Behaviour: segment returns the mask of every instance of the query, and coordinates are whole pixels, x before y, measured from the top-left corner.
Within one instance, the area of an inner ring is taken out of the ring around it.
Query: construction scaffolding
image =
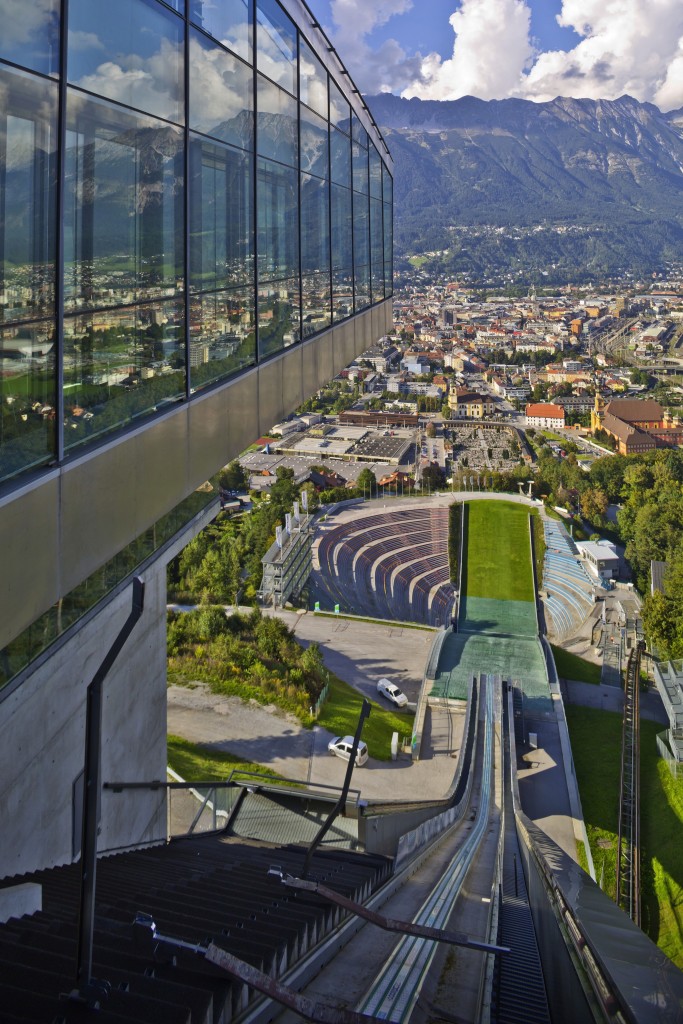
[[[280,525],[276,529],[276,539],[262,559],[263,573],[261,585],[257,595],[260,602],[278,608],[283,608],[288,600],[299,595],[307,580],[312,568],[312,526],[313,516],[309,515],[306,507],[300,509],[299,503],[295,501],[292,514],[287,513],[284,527]]]

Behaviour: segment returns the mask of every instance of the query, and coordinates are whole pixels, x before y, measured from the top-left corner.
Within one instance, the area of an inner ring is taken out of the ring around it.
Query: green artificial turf
[[[585,659],[562,648],[555,645],[551,645],[558,674],[562,679],[574,680],[598,685],[601,680],[601,666]]]
[[[393,732],[399,732],[399,744],[402,737],[411,738],[414,719],[412,712],[401,712],[389,710],[373,700],[370,716],[364,721],[362,739],[367,743],[369,756],[381,760],[389,760],[391,756],[391,740]],[[355,734],[363,698],[357,690],[331,675],[329,696],[322,708],[316,723],[334,734],[342,736]]]
[[[535,598],[530,554],[529,510],[526,506],[504,501],[476,501],[468,503],[467,540],[467,553],[463,591],[468,597],[533,602]]]

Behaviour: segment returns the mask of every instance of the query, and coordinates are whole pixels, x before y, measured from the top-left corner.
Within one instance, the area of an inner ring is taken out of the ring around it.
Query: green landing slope
[[[467,529],[466,560],[463,566],[463,592],[470,598],[492,598],[500,601],[535,602],[532,572],[528,506],[506,501],[474,501],[467,504]]]
[[[538,634],[532,564],[528,506],[505,501],[472,501],[468,505],[463,562],[463,592],[461,596],[457,632],[448,635],[442,649],[431,696],[465,700],[470,677],[483,672],[501,675],[505,679],[520,681],[523,687],[528,712],[540,714],[550,711],[551,703],[544,657]]]

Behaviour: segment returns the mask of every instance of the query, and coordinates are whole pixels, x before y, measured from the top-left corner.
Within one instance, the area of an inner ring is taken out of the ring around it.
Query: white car
[[[348,761],[350,758],[353,745],[353,736],[345,736],[343,737],[336,737],[329,741],[328,746],[328,752],[332,755]],[[361,740],[358,745],[356,756],[355,765],[361,768],[367,761],[369,756],[367,746],[365,742]]]
[[[408,699],[404,693],[394,684],[386,678],[381,678],[377,684],[377,690],[380,695],[383,696],[398,707],[403,707],[408,704]]]

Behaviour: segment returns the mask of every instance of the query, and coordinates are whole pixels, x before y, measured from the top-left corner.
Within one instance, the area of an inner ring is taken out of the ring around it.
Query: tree
[[[580,508],[582,516],[590,522],[599,524],[603,522],[606,515],[609,503],[607,495],[600,488],[594,487],[589,487],[582,494],[580,500]]]
[[[298,489],[294,481],[294,470],[290,468],[278,466],[276,469],[276,482],[271,489],[271,501],[274,502],[282,508],[286,507],[288,511],[298,496]]]
[[[679,611],[680,605],[669,597],[658,591],[645,597],[642,608],[643,629],[650,647],[656,647],[659,655],[668,658],[679,658],[683,656],[683,625]]]
[[[377,491],[377,481],[375,475],[370,469],[366,467],[360,473],[357,479],[356,484],[357,490],[370,497],[374,496]]]
[[[422,490],[437,490],[445,486],[445,475],[442,469],[438,465],[430,464],[423,470],[422,477]]]
[[[218,483],[220,487],[226,490],[237,491],[246,490],[248,486],[248,476],[238,460],[236,459],[218,473]]]
[[[426,432],[427,437],[432,438],[436,437],[436,428],[435,423],[431,422],[427,425]]]

